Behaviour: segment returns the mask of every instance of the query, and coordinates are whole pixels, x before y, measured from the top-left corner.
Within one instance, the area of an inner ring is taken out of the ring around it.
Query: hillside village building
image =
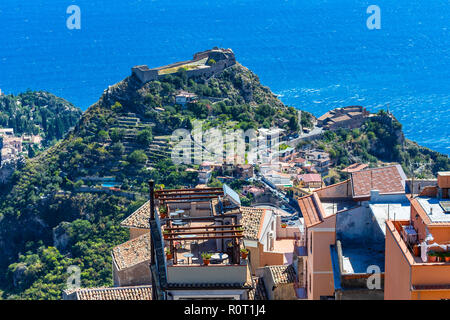
[[[408,181],[400,164],[351,172],[348,180],[329,186],[316,189],[310,195],[297,199],[303,217],[296,220],[281,215],[278,209],[242,207],[238,194],[226,185],[221,188],[207,188],[155,190],[150,182],[150,199],[122,222],[120,226],[130,228],[130,240],[112,249],[114,288],[98,288],[65,290],[63,299],[93,300],[150,299],[176,300],[191,299],[232,299],[239,300],[280,299],[285,300],[294,299],[445,299],[450,297],[450,259],[445,260],[447,252],[450,258],[450,172],[439,172],[437,180]],[[211,253],[210,265],[204,265],[202,253]]]
[[[352,174],[350,179],[343,182],[316,190],[313,194],[299,199],[299,205],[304,217],[305,229],[303,234],[306,270],[305,279],[305,289],[308,299],[383,299],[383,283],[385,259],[384,246],[385,248],[386,221],[403,219],[409,215],[410,207],[405,190],[406,178],[401,167],[397,165],[360,171]],[[372,291],[367,288],[367,280],[372,274],[373,270],[378,273],[380,280],[380,286]]]
[[[318,118],[318,125],[328,130],[336,130],[340,128],[345,128],[350,129],[359,128],[366,119],[370,117],[370,113],[364,107],[360,106],[347,106],[349,107],[338,108],[330,111]]]
[[[196,94],[181,90],[175,96],[175,103],[178,104],[182,105],[183,107],[188,103],[193,103],[197,101],[197,96]]]
[[[306,159],[306,161],[312,165],[312,169],[318,173],[327,174],[329,168],[332,164],[331,157],[330,159],[329,153],[319,150],[312,150],[306,149],[308,150],[301,150],[298,152],[299,156],[305,159]]]
[[[270,297],[288,299],[298,299],[293,285],[298,282],[297,269],[298,263],[294,251],[294,244],[301,221],[283,228],[279,214],[271,209],[241,207],[239,196],[225,184],[223,188],[213,188],[166,190],[153,190],[151,199],[139,208],[122,222],[121,226],[130,229],[130,240],[113,248],[112,255],[114,288],[87,288],[64,291],[63,299],[93,300],[98,299],[112,300],[131,299],[149,299],[149,294],[155,299],[175,300],[180,299],[266,299]],[[212,254],[210,264],[205,267],[201,253],[208,252]],[[244,247],[248,250],[248,257],[240,252]],[[266,271],[267,266],[274,266],[271,272]],[[300,262],[301,273],[304,267]]]
[[[436,185],[424,187],[418,194],[412,193],[409,197],[411,205],[410,216],[405,219],[387,221],[386,246],[385,295],[385,299],[424,300],[431,299],[450,299],[450,172],[439,172]]]

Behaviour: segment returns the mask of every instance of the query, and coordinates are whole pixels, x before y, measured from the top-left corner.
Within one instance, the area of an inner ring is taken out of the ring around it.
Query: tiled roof
[[[298,175],[298,178],[303,181],[306,182],[322,182],[322,179],[320,174],[315,174],[309,173],[311,174],[304,174]]]
[[[280,265],[276,266],[268,266],[264,268],[268,268],[272,277],[274,285],[293,283],[295,281],[296,277],[295,271],[293,266],[291,265]]]
[[[378,190],[380,194],[400,193],[405,192],[405,183],[406,177],[403,171],[399,165],[369,169],[352,173],[351,177],[353,192],[353,197],[357,198],[360,197],[366,197],[370,196],[370,190]]]
[[[323,212],[319,197],[318,197],[316,193],[309,195],[298,199],[300,210],[304,218],[305,225],[308,227],[311,227],[318,224],[323,221],[322,216],[323,216]]]
[[[254,276],[255,277],[252,277],[255,284],[255,288],[249,291],[249,300],[268,300],[265,287],[264,285],[264,281],[262,277],[258,277]]]
[[[75,290],[76,298],[78,300],[152,300],[152,291],[151,286],[136,286],[134,287],[125,287],[103,288],[83,288]],[[66,291],[66,294],[70,294],[74,292]]]
[[[113,248],[112,253],[113,259],[119,270],[125,269],[133,266],[150,259],[150,236],[148,232],[136,238],[131,240],[130,240]]]
[[[148,201],[144,204],[133,213],[124,220],[119,224],[123,227],[134,228],[142,228],[149,229],[150,205],[150,201]]]
[[[343,172],[353,173],[354,172],[360,171],[367,168],[369,166],[366,164],[359,163],[355,163],[341,170]]]
[[[242,218],[241,219],[241,224],[243,225],[244,235],[244,239],[255,240],[259,240],[259,233],[264,219],[264,215],[265,209],[261,208],[241,207]]]

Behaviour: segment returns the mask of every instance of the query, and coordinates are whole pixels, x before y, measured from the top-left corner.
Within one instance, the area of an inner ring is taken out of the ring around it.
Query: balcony
[[[444,256],[442,254],[442,249],[439,249],[438,255],[434,256],[430,256],[430,252],[433,250],[427,250],[426,259],[425,263],[422,258],[422,248],[420,245],[419,240],[416,233],[414,228],[410,221],[404,220],[399,221],[388,221],[388,225],[392,226],[394,229],[393,233],[400,245],[400,246],[409,259],[411,264],[436,265],[450,265],[450,261],[446,261]]]

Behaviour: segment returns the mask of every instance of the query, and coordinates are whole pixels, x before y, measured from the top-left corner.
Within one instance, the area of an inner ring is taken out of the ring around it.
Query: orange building
[[[409,197],[411,204],[411,215],[409,220],[399,221],[387,221],[386,241],[385,290],[385,299],[427,300],[432,299],[450,299],[450,196],[449,192],[450,186],[450,172],[438,172],[437,186],[433,186],[423,189],[419,195]]]
[[[301,235],[304,255],[303,262],[306,267],[304,286],[308,299],[315,300],[322,299],[383,299],[384,295],[385,250],[386,220],[393,220],[407,219],[410,215],[410,205],[405,192],[406,176],[399,165],[378,168],[374,168],[351,173],[350,179],[330,186],[315,190],[313,194],[298,199],[299,206],[304,218],[304,231]],[[373,279],[377,279],[372,286],[368,284]]]

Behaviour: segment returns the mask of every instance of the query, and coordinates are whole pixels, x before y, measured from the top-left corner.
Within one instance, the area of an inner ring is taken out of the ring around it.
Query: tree
[[[152,140],[152,133],[150,129],[144,129],[137,134],[136,139],[137,143],[144,146],[148,146]]]
[[[289,122],[289,126],[290,130],[291,130],[295,132],[299,131],[300,127],[299,126],[297,117],[293,116],[291,118],[290,116]]]
[[[142,150],[134,150],[127,158],[128,162],[133,165],[141,165],[145,164],[148,159],[148,158],[144,151]]]
[[[112,142],[116,142],[120,141],[124,138],[125,134],[125,131],[122,129],[117,128],[113,128],[110,132],[110,137],[112,141]]]
[[[111,147],[111,152],[115,155],[119,156],[123,154],[125,150],[124,145],[120,142],[115,142]]]
[[[112,107],[112,110],[115,112],[119,112],[123,111],[123,106],[120,104],[122,103],[116,102],[115,103]]]
[[[109,138],[109,133],[104,130],[100,130],[97,135],[97,137],[100,142],[104,142],[108,140]]]

